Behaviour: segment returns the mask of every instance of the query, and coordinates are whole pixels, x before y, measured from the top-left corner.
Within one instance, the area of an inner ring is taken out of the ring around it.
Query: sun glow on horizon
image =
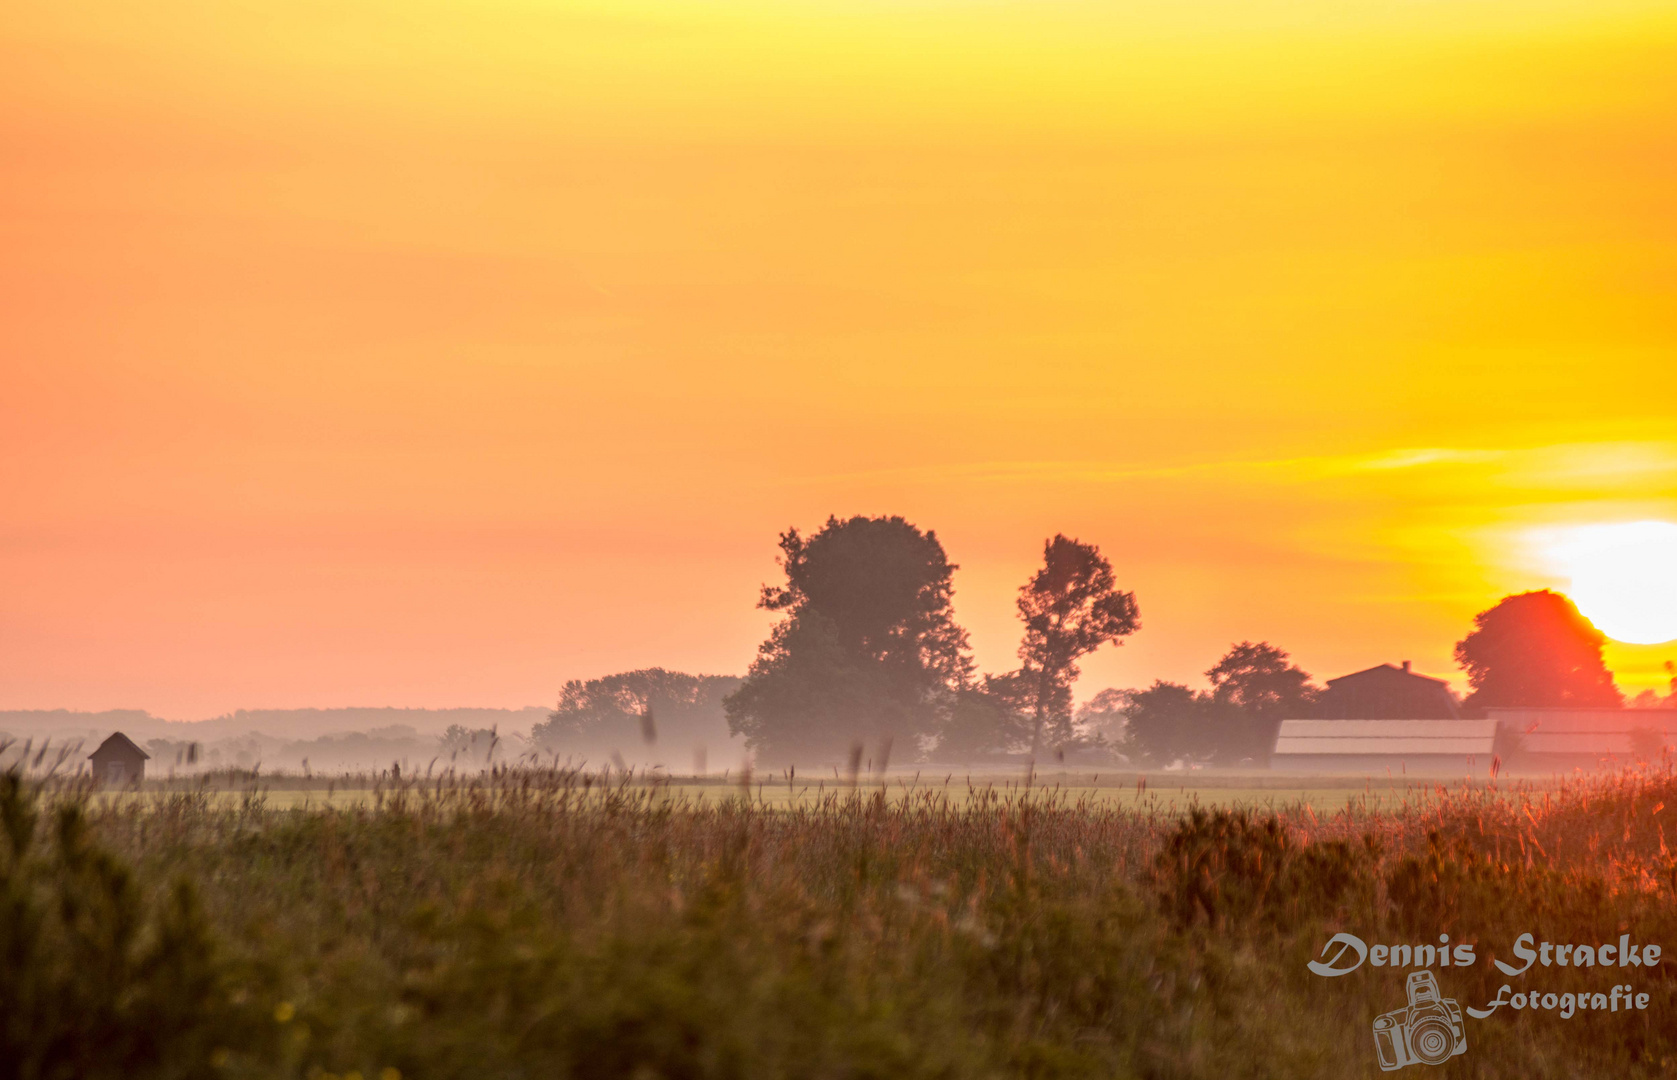
[[[1571,579],[1567,592],[1585,616],[1611,639],[1631,644],[1653,645],[1677,640],[1677,523],[1649,520],[1635,522],[1578,526],[1554,531],[1539,540],[1556,570]]]

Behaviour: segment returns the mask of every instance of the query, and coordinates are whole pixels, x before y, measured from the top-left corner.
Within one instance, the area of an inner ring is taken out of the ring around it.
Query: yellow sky
[[[1552,526],[1677,516],[1677,13],[1668,4],[1524,2],[828,3],[556,3],[504,0],[87,3],[25,0],[0,11],[0,708],[135,706],[186,719],[244,705],[523,704],[551,699],[560,680],[643,665],[741,672],[767,624],[751,602],[773,568],[775,532],[840,513],[900,513],[938,532],[961,568],[955,601],[986,668],[1013,662],[1013,592],[1054,530],[1101,543],[1141,602],[1144,631],[1088,663],[1082,691],[1197,675],[1237,638],[1272,639],[1322,678],[1401,657],[1442,676],[1471,615],[1509,590],[1557,584],[1522,538]],[[1651,685],[1673,646],[1612,651],[1626,686]]]

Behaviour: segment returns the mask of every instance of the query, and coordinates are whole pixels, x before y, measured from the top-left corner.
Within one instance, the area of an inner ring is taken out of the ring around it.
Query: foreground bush
[[[164,895],[146,903],[129,867],[90,840],[83,806],[73,802],[55,807],[47,837],[35,801],[15,772],[0,774],[0,1063],[6,1075],[22,1077],[117,1078],[155,1073],[179,1076],[215,1076],[214,1064],[227,1062],[232,1044],[258,1052],[271,1040],[250,1006],[252,988],[218,953],[189,880],[176,879]]]

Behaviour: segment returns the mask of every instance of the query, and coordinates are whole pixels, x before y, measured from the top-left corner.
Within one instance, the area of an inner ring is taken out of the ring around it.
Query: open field
[[[1356,815],[1425,806],[1445,792],[1485,791],[1507,798],[1560,788],[1565,778],[1507,780],[1499,784],[1458,779],[1388,778],[1284,775],[1267,772],[1235,772],[1206,774],[1066,772],[1040,772],[1028,789],[1032,794],[1079,805],[1124,809],[1162,816],[1183,816],[1195,807],[1281,814],[1308,808],[1320,817],[1347,810]],[[1028,791],[1018,774],[969,774],[946,770],[894,773],[883,780],[805,779],[757,775],[744,787],[737,777],[648,776],[644,774],[606,774],[599,782],[653,793],[673,805],[694,807],[743,798],[760,807],[774,809],[817,805],[836,796],[883,791],[891,803],[932,794],[960,807],[981,799],[1018,800]],[[388,774],[305,778],[292,774],[275,773],[241,777],[224,775],[151,781],[141,791],[100,792],[98,800],[146,800],[161,792],[211,792],[217,800],[238,801],[259,793],[269,809],[300,809],[373,805],[390,780]],[[444,783],[453,783],[476,774],[458,773]],[[437,778],[423,778],[421,784],[438,784]]]
[[[92,794],[71,784],[35,788],[13,773],[0,778],[0,1029],[13,1076],[258,1077],[1337,1077],[1377,1075],[1370,1022],[1403,1004],[1408,961],[1328,978],[1307,969],[1336,931],[1373,943],[1471,945],[1474,962],[1432,967],[1445,996],[1476,1008],[1515,991],[1555,992],[1557,1004],[1462,1020],[1466,1050],[1428,1075],[1489,1077],[1668,1076],[1677,1065],[1668,964],[1499,972],[1520,933],[1571,944],[1677,942],[1677,866],[1664,833],[1677,775],[1661,769],[1548,784],[1364,791],[1348,813],[1324,811],[1358,792],[1314,777],[1306,786],[1258,787],[1250,777],[1200,777],[1194,787],[1097,781],[1077,787],[895,783],[789,793],[771,783],[651,783],[547,770],[305,790],[275,776],[234,789]],[[1606,1007],[1608,990],[1630,985],[1644,1007]],[[1191,801],[1260,811],[1180,812]]]
[[[1280,813],[1307,806],[1318,815],[1330,815],[1350,807],[1356,813],[1380,812],[1426,799],[1430,792],[1419,787],[1366,789],[1360,787],[1280,788],[1179,786],[1166,789],[1146,789],[1046,785],[1036,788],[1038,795],[1064,799],[1074,804],[1120,808],[1163,817],[1180,817],[1196,806]],[[747,796],[737,785],[674,782],[646,787],[660,799],[677,806],[694,808],[747,797],[752,804],[770,811],[817,805],[823,800],[850,795],[851,787],[753,784]],[[377,804],[377,793],[370,785],[315,790],[263,784],[256,789],[267,808],[278,810],[367,807]],[[1024,792],[1009,786],[950,789],[951,804],[965,805],[991,792],[1003,799],[1020,797]],[[149,801],[156,793],[121,792],[97,795],[102,802]],[[211,792],[212,799],[227,806],[243,801],[248,792],[218,789]],[[918,788],[888,785],[883,788],[892,804],[913,798]],[[868,794],[882,789],[879,785],[862,785],[856,789]]]

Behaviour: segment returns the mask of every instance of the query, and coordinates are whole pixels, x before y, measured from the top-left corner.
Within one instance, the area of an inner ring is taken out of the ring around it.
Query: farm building
[[[1492,767],[1497,728],[1494,720],[1418,719],[1296,719],[1281,722],[1270,764],[1277,771],[1350,775],[1487,775]]]
[[[1384,664],[1329,680],[1316,708],[1317,719],[1285,719],[1278,730],[1270,767],[1279,771],[1357,775],[1482,775],[1490,771],[1495,752],[1497,726],[1492,720],[1461,720],[1458,705],[1446,681],[1414,673],[1409,660],[1398,665]]]
[[[94,780],[107,784],[126,784],[144,780],[145,763],[149,758],[148,754],[120,731],[108,737],[90,756]]]
[[[1509,766],[1523,772],[1548,772],[1628,764],[1640,760],[1658,761],[1667,748],[1677,745],[1677,709],[1651,709],[1490,708],[1487,712],[1499,726],[1499,752]]]
[[[1325,718],[1371,720],[1460,719],[1458,708],[1445,680],[1420,675],[1413,672],[1410,661],[1405,660],[1400,666],[1385,664],[1329,680],[1318,704],[1318,715]]]

